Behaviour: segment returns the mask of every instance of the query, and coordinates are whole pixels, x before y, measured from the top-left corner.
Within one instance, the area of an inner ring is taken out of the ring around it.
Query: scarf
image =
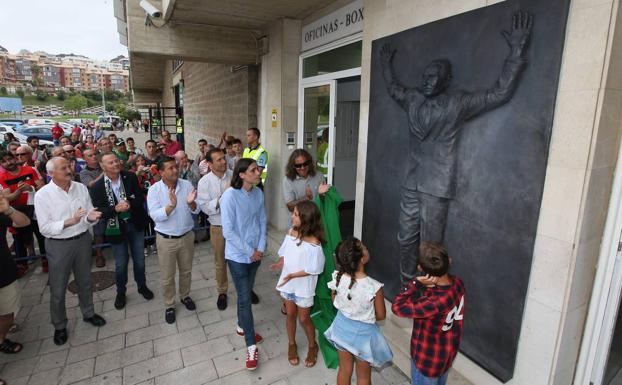
[[[119,218],[125,221],[131,218],[131,214],[128,212],[121,212],[108,219],[107,226],[105,231],[105,235],[110,236],[116,236],[121,235],[121,232],[119,224]],[[110,179],[105,179],[105,188],[108,201],[110,207],[115,207],[114,193]],[[126,196],[122,180],[120,180],[120,184],[119,193],[121,200],[126,200]],[[121,178],[120,174],[118,178]]]

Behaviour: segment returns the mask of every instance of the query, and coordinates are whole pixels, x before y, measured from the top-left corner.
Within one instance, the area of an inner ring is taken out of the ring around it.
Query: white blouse
[[[350,319],[367,323],[375,323],[376,319],[375,312],[374,299],[378,290],[385,285],[368,276],[357,280],[350,290],[348,288],[351,281],[351,277],[344,273],[341,277],[338,288],[336,278],[338,271],[334,271],[332,275],[332,279],[327,285],[329,289],[337,292],[333,303],[336,308],[343,313],[343,315]],[[350,293],[351,299],[347,298]]]
[[[278,252],[278,255],[284,257],[284,262],[283,269],[279,278],[277,285],[281,282],[286,275],[300,271],[304,271],[311,275],[291,279],[287,283],[280,287],[276,287],[277,291],[293,294],[299,297],[309,298],[315,296],[315,292],[318,276],[323,272],[325,260],[324,254],[321,246],[300,240],[290,235],[286,235],[284,240]]]

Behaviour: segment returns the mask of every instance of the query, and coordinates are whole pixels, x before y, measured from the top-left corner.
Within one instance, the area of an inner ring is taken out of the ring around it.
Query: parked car
[[[16,130],[24,126],[23,122],[19,121],[20,122],[12,121],[0,121],[1,126],[2,125],[11,127],[15,130]]]
[[[11,133],[15,134],[16,131],[15,131],[14,127],[7,125],[0,124],[0,135],[4,135],[6,133]]]
[[[51,119],[41,119],[38,118],[34,119],[29,119],[27,123],[29,125],[52,125],[57,122],[56,121]]]
[[[59,122],[59,125],[63,130],[66,136],[67,135],[71,135],[72,130],[74,126],[74,125],[69,123],[63,122]]]
[[[40,140],[53,141],[51,130],[50,126],[26,126],[16,130],[15,136],[21,141],[23,136],[24,143],[28,136],[37,136]]]

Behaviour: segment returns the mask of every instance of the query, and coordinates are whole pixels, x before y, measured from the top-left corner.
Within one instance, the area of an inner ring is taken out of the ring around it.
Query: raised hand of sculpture
[[[510,56],[517,59],[521,57],[524,49],[528,42],[531,34],[531,30],[533,22],[533,16],[526,12],[518,11],[513,17],[512,27],[511,32],[503,31],[501,33],[510,47],[511,51]]]
[[[452,66],[448,59],[438,59],[430,62],[423,71],[420,86],[408,87],[400,83],[394,72],[393,63],[397,52],[389,45],[384,45],[378,53],[388,94],[406,111],[410,134],[409,156],[401,191],[398,240],[400,247],[400,270],[403,284],[412,280],[416,272],[419,243],[424,240],[443,243],[449,202],[455,197],[457,142],[463,123],[487,111],[502,105],[510,100],[517,86],[520,75],[526,66],[524,52],[530,38],[534,17],[526,12],[519,11],[513,17],[511,30],[501,32],[510,48],[510,52],[506,59],[499,77],[492,87],[478,91],[450,90]]]

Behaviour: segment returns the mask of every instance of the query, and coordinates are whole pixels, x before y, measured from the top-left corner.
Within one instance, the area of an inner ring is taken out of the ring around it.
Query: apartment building
[[[116,58],[109,62],[100,62],[81,56],[58,56],[41,53],[25,53],[11,54],[6,51],[0,51],[0,85],[11,86],[21,86],[35,82],[39,86],[52,89],[72,89],[82,91],[106,89],[129,93],[129,59],[122,57]]]

